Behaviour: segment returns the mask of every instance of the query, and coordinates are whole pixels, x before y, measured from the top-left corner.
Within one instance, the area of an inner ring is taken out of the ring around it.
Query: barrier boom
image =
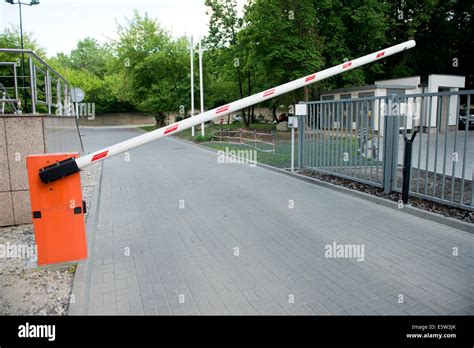
[[[43,183],[48,183],[77,172],[89,165],[132,149],[158,139],[187,129],[209,121],[215,118],[229,114],[303,87],[319,81],[395,54],[406,50],[415,47],[416,44],[414,40],[405,42],[338,65],[304,77],[244,98],[175,123],[138,136],[81,157],[77,159],[71,158],[43,168],[39,172],[40,178]]]

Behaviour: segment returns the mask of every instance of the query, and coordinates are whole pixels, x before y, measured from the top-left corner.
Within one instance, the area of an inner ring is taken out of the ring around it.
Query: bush
[[[209,133],[204,136],[200,135],[202,134],[197,135],[194,137],[194,141],[201,142],[208,142],[212,140],[212,135],[213,134]]]

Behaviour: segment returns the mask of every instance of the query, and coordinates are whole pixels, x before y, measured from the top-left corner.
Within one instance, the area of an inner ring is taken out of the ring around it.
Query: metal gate
[[[336,176],[382,188],[387,192],[401,192],[404,145],[404,137],[410,138],[417,130],[417,135],[413,144],[411,170],[410,195],[474,211],[474,120],[473,91],[457,91],[404,95],[398,95],[312,102],[308,103],[308,116],[304,119],[300,148],[302,152],[300,164],[302,168]]]

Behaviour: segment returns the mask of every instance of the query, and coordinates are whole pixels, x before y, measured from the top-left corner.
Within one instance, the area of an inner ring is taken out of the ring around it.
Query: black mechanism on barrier
[[[72,174],[76,173],[80,171],[74,158],[69,158],[67,159],[48,166],[41,169],[39,173],[40,178],[43,183],[49,183],[55,181]]]
[[[409,195],[410,185],[411,164],[412,158],[412,145],[417,135],[417,131],[414,131],[412,135],[411,139],[408,139],[406,133],[404,135],[404,142],[405,146],[404,151],[403,177],[402,192],[402,198],[403,204],[407,204]]]

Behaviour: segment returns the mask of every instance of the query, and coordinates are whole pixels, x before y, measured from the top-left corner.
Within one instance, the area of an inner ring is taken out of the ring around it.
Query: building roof
[[[370,85],[341,88],[321,92],[321,96],[326,95],[340,94],[354,92],[359,91],[363,91],[381,89],[403,89],[407,90],[426,87],[429,86],[427,82],[418,83],[420,80],[420,76],[411,76],[413,77],[399,78],[392,79],[386,80],[376,81],[375,84]],[[439,74],[432,74],[428,76],[428,80],[432,77],[464,78],[464,76],[455,75]],[[401,82],[409,83],[415,80],[418,79],[418,82],[415,84],[398,84]],[[392,81],[395,83],[390,83]]]
[[[321,92],[321,95],[334,94],[339,94],[352,92],[359,91],[381,89],[414,89],[418,87],[415,85],[410,85],[388,84],[377,84],[376,82],[376,84],[361,86],[352,87],[335,89]]]

